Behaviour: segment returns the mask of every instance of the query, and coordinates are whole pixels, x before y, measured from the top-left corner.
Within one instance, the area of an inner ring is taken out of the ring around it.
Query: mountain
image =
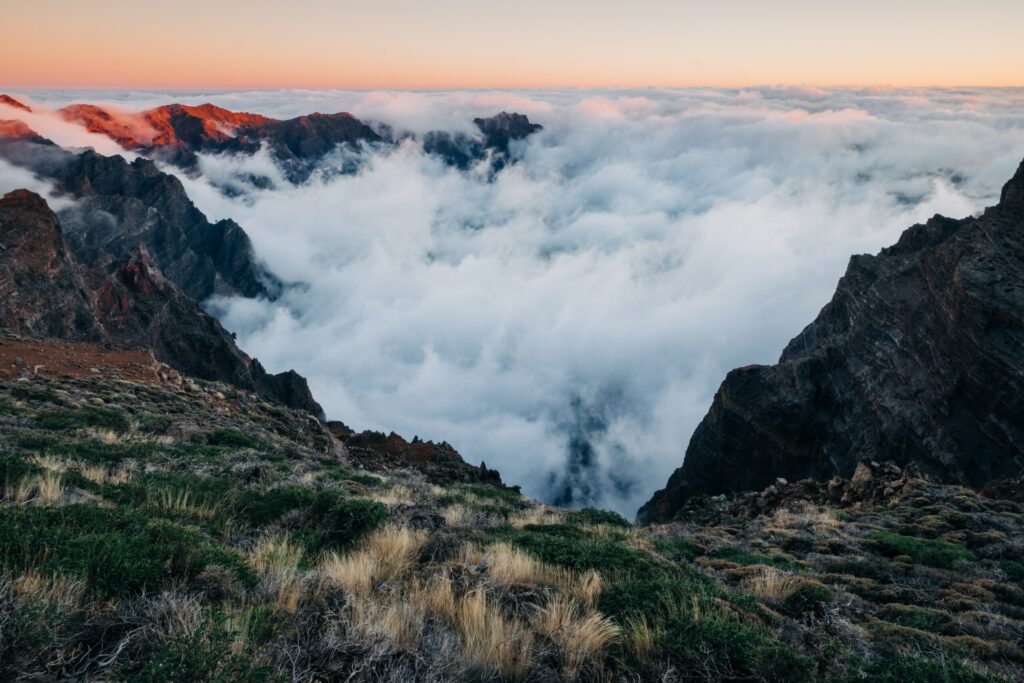
[[[317,162],[340,146],[379,142],[381,137],[368,126],[347,113],[329,114],[316,113],[285,120],[276,119],[256,114],[235,112],[209,104],[194,106],[171,104],[135,113],[119,112],[89,104],[74,104],[59,110],[58,114],[67,121],[82,125],[90,131],[108,136],[126,149],[159,158],[187,169],[194,169],[199,153],[253,154],[266,144],[293,184],[305,181],[314,170]]]
[[[31,108],[23,103],[8,95],[4,94],[0,94],[0,105],[5,105],[27,112],[32,112]]]
[[[40,196],[20,189],[0,198],[0,319],[5,327],[42,337],[58,337],[71,340],[98,340],[103,336],[94,313],[88,287],[63,236],[59,222]]]
[[[543,128],[540,124],[531,123],[526,115],[504,112],[489,118],[475,118],[473,122],[480,132],[480,136],[471,136],[464,133],[451,133],[444,131],[433,131],[424,135],[423,148],[426,153],[438,156],[451,166],[464,170],[490,157],[492,173],[501,170],[511,159],[510,145],[515,141],[524,139]]]
[[[304,379],[291,371],[273,376],[236,346],[231,334],[159,270],[143,245],[138,246],[109,272],[80,265],[65,240],[59,220],[40,196],[20,189],[0,198],[0,287],[5,299],[0,308],[0,326],[16,333],[72,341],[98,341],[117,348],[145,348],[152,351],[156,359],[185,374],[199,379],[222,381],[255,392],[271,400],[323,417],[322,409],[313,398]]]
[[[159,268],[191,298],[202,301],[215,294],[274,297],[281,285],[256,259],[250,239],[238,224],[228,219],[212,223],[194,206],[177,177],[161,171],[153,161],[141,157],[129,162],[120,156],[105,156],[90,150],[78,153],[62,149],[46,139],[0,138],[0,156],[53,182],[56,190],[77,200],[59,213],[67,240],[79,260],[89,266],[108,271],[128,256],[138,244],[144,244]]]
[[[762,489],[779,479],[851,477],[861,461],[894,461],[899,467],[912,463],[934,480],[979,487],[1018,476],[1024,471],[1024,250],[1024,162],[1003,189],[999,203],[976,218],[956,220],[939,216],[905,231],[897,243],[874,256],[853,256],[833,298],[808,327],[788,344],[776,365],[743,367],[730,372],[719,389],[709,411],[692,436],[681,467],[639,512],[640,521],[668,520],[693,497]]]

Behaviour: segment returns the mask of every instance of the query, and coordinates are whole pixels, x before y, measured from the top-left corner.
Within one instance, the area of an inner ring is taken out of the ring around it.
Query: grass
[[[0,413],[0,492],[0,680],[425,680],[683,680],[970,681],[1019,680],[1024,674],[1024,511],[1017,503],[982,498],[962,489],[930,487],[881,507],[843,508],[801,502],[762,514],[736,513],[729,500],[717,501],[705,521],[686,519],[654,528],[634,527],[618,514],[596,509],[566,510],[526,500],[511,489],[394,467],[382,473],[363,470],[339,456],[309,418],[256,401],[237,411],[221,408],[247,397],[238,391],[204,409],[209,391],[179,393],[121,381],[104,394],[102,377],[32,391],[15,400],[16,414]],[[114,405],[130,406],[127,430],[106,420]]]
[[[975,559],[974,554],[962,546],[940,540],[922,539],[898,534],[886,531],[877,531],[867,536],[867,540],[874,543],[886,557],[904,556],[909,557],[914,563],[943,568],[949,568],[959,561],[971,561]]]

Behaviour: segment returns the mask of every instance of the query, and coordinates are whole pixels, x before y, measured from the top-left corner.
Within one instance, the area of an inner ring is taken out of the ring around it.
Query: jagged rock
[[[997,480],[1020,477],[1024,447],[1024,163],[1003,189],[999,204],[978,217],[956,220],[939,216],[905,231],[897,243],[874,256],[853,256],[832,300],[809,327],[789,343],[776,366],[747,366],[728,373],[708,413],[692,436],[682,466],[637,514],[642,521],[667,520],[693,496],[758,489],[780,477],[826,480],[835,475],[850,477],[861,459],[894,460],[897,467],[912,463],[937,480],[980,487]]]
[[[26,190],[16,190],[0,198],[0,318],[6,327],[33,335],[85,341],[99,341],[102,333],[94,315],[89,291],[64,239],[59,222],[41,197]]]
[[[280,289],[280,283],[257,261],[249,238],[238,224],[230,219],[211,224],[189,199],[180,181],[172,175],[162,172],[151,160],[139,158],[130,163],[119,156],[104,156],[90,150],[77,154],[61,149],[46,140],[0,139],[0,156],[54,182],[57,190],[76,199],[75,203],[59,212],[65,236],[79,261],[87,266],[109,272],[127,256],[137,244],[144,244],[163,273],[194,299],[202,301],[215,294],[274,297]]]
[[[502,112],[492,117],[474,119],[474,123],[482,134],[478,137],[460,133],[453,134],[442,131],[433,131],[424,136],[423,147],[425,152],[441,157],[449,165],[465,170],[490,156],[492,173],[501,170],[512,160],[510,144],[514,141],[521,140],[542,129],[542,125],[533,123],[523,114]]]
[[[84,126],[92,132],[106,135],[126,149],[157,157],[186,169],[194,169],[199,153],[253,154],[266,144],[293,184],[305,181],[315,167],[315,163],[340,146],[380,142],[382,138],[368,126],[348,113],[324,114],[316,113],[285,120],[280,120],[256,114],[235,112],[210,104],[191,106],[176,104],[166,105],[136,113],[114,112],[94,105],[76,104],[61,109],[59,113],[64,119]]]
[[[0,307],[0,326],[16,332],[72,341],[100,341],[118,348],[150,348],[155,358],[179,372],[199,379],[224,381],[244,389],[251,390],[277,402],[323,417],[322,409],[313,398],[304,379],[292,371],[272,376],[237,347],[230,333],[162,273],[143,245],[139,245],[109,274],[81,266],[65,244],[59,220],[40,196],[22,189],[0,198],[0,238],[5,248],[0,250],[0,290],[4,294]]]

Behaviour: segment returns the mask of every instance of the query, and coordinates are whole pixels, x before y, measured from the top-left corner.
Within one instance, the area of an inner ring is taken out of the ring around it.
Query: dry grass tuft
[[[385,491],[371,494],[370,498],[388,506],[405,505],[410,505],[415,503],[415,498],[411,489],[405,486],[397,485]]]
[[[75,607],[79,605],[84,594],[85,588],[84,582],[78,579],[60,575],[46,576],[40,574],[33,570],[15,578],[10,584],[13,594],[24,600],[64,608]]]
[[[63,499],[65,491],[62,482],[61,473],[49,470],[41,474],[23,478],[13,485],[9,485],[5,488],[4,497],[6,501],[18,504],[25,504],[30,502],[48,505],[60,503]]]
[[[354,600],[348,610],[354,628],[363,638],[372,642],[381,637],[385,638],[395,648],[407,651],[414,651],[418,645],[423,632],[425,615],[421,606],[412,602],[401,599],[382,601],[364,598]]]
[[[771,567],[765,567],[760,572],[744,579],[740,585],[743,590],[769,602],[781,602],[795,594],[800,586],[800,578]]]
[[[554,525],[562,523],[565,517],[565,512],[559,509],[546,506],[539,506],[529,510],[513,515],[509,519],[509,524],[516,528],[522,528],[528,525]]]
[[[565,676],[569,679],[576,679],[584,665],[592,663],[598,666],[603,662],[608,647],[619,638],[620,629],[612,620],[591,609],[584,608],[574,601],[561,596],[554,596],[543,610],[539,611],[533,622],[534,629],[554,642],[561,652]]]
[[[188,489],[177,491],[162,489],[156,495],[149,498],[149,502],[161,513],[177,514],[194,517],[206,520],[213,520],[221,516],[224,511],[223,506],[215,503],[200,502],[194,499],[192,493]]]
[[[327,553],[320,561],[319,568],[321,579],[339,586],[346,591],[359,596],[367,596],[380,581],[391,582],[401,579],[415,566],[420,551],[429,536],[425,531],[396,527],[386,527],[375,532],[368,537],[359,549],[343,555],[335,552]]]
[[[456,625],[462,640],[464,663],[471,671],[486,675],[496,671],[506,678],[517,679],[525,675],[532,661],[533,634],[518,620],[506,618],[501,611],[500,605],[488,598],[483,589],[476,589],[467,594],[459,603],[456,612]]]
[[[643,617],[638,618],[631,618],[626,621],[623,637],[625,647],[638,661],[649,661],[654,654],[657,646],[658,634],[647,622]]]
[[[250,551],[250,561],[260,577],[264,590],[271,595],[279,609],[292,613],[296,611],[303,595],[302,574],[298,568],[304,554],[304,548],[291,542],[287,536],[266,536]]]
[[[366,551],[358,551],[345,555],[341,555],[335,552],[327,553],[321,560],[319,567],[321,580],[338,585],[347,592],[360,596],[369,595],[374,585],[374,577],[377,573],[378,567],[376,559]]]

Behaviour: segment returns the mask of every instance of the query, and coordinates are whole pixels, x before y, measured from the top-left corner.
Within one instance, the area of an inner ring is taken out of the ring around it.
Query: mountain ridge
[[[693,497],[762,489],[780,478],[826,480],[833,476],[850,477],[861,460],[892,460],[901,466],[913,463],[936,480],[979,487],[1014,476],[1024,468],[1018,455],[1024,451],[1024,229],[1024,161],[1004,186],[998,203],[975,218],[953,219],[938,216],[906,230],[895,244],[874,256],[854,255],[834,295],[815,320],[787,345],[775,366],[747,366],[730,372],[717,392],[711,408],[693,434],[681,467],[638,513],[638,520],[654,522],[669,518]]]

